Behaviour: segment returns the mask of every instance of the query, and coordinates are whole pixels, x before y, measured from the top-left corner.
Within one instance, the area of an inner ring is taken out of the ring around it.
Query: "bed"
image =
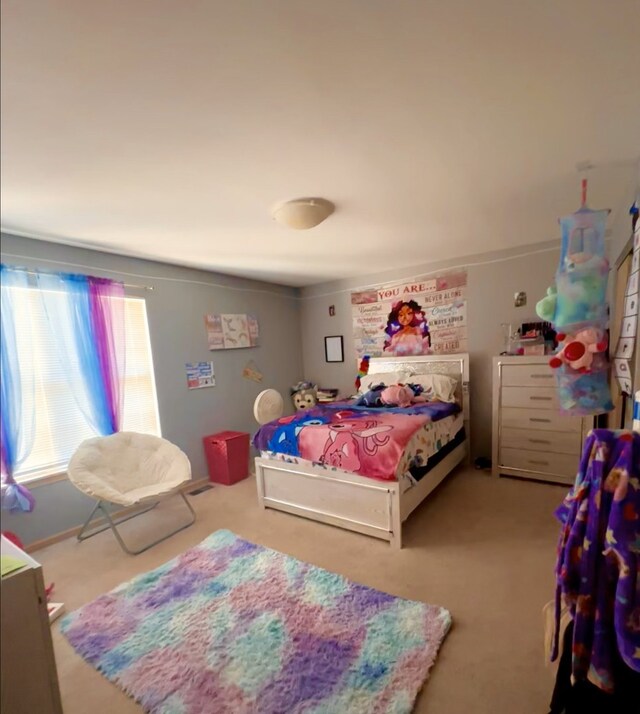
[[[355,461],[346,448],[336,455],[337,447],[331,446],[333,458],[304,459],[295,446],[279,448],[264,448],[273,442],[274,427],[267,425],[257,433],[255,443],[262,454],[254,460],[259,503],[263,507],[282,511],[389,541],[392,547],[402,548],[402,524],[420,504],[468,454],[469,432],[469,371],[467,354],[456,355],[371,358],[369,375],[380,375],[380,381],[395,381],[395,375],[402,374],[405,382],[415,375],[446,375],[456,380],[456,406],[418,405],[408,410],[383,410],[395,414],[394,425],[400,424],[402,453],[388,441],[385,431],[388,417],[378,410],[376,417],[360,428],[359,443],[364,444],[361,435],[365,435],[368,443],[367,456]],[[308,416],[311,421],[299,439],[326,441],[328,422],[343,418],[354,424],[352,404],[330,406],[330,411],[310,412]],[[397,462],[393,474],[386,453],[393,448]],[[424,456],[417,464],[415,456],[418,451]],[[335,416],[335,411],[343,409],[349,412]],[[372,419],[370,412],[360,415],[365,419]]]

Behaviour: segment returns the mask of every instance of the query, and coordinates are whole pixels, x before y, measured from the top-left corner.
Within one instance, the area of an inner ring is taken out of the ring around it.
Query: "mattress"
[[[445,456],[465,440],[463,413],[460,412],[425,424],[414,434],[406,445],[397,467],[394,480],[399,481],[403,492],[415,486],[417,482],[426,477],[430,470]],[[271,460],[294,464],[306,465],[333,471],[337,470],[335,466],[331,466],[318,461],[311,461],[298,456],[262,449],[261,456]]]

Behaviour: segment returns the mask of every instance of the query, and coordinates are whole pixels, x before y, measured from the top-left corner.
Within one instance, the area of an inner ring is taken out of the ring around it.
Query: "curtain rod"
[[[137,289],[151,291],[155,290],[153,286],[123,283],[125,288]],[[29,275],[36,276],[39,274],[37,271],[28,270],[23,271]]]

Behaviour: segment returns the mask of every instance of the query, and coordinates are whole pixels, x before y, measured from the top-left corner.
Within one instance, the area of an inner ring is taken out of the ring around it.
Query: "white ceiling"
[[[640,146],[640,2],[636,0],[321,0],[213,0],[197,2],[174,0],[48,0],[4,0],[2,6],[2,228],[23,234],[297,285],[552,239],[557,235],[556,216],[575,209],[579,197],[576,162],[591,159],[590,204],[614,209],[613,226],[628,227],[627,207],[637,181]],[[336,214],[311,231],[289,231],[270,219],[269,207],[282,200],[315,194],[336,202]]]

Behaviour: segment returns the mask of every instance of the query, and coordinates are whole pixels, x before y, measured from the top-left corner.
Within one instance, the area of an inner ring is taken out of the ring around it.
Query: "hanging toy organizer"
[[[605,252],[605,230],[608,210],[593,211],[586,207],[586,180],[582,180],[583,204],[578,211],[560,219],[562,237],[560,261],[556,272],[555,285],[547,290],[547,296],[539,302],[536,309],[540,317],[553,323],[559,345],[559,349],[550,361],[550,366],[555,369],[560,409],[565,414],[585,416],[613,410],[609,386],[608,335],[608,306],[606,297],[609,265]]]

